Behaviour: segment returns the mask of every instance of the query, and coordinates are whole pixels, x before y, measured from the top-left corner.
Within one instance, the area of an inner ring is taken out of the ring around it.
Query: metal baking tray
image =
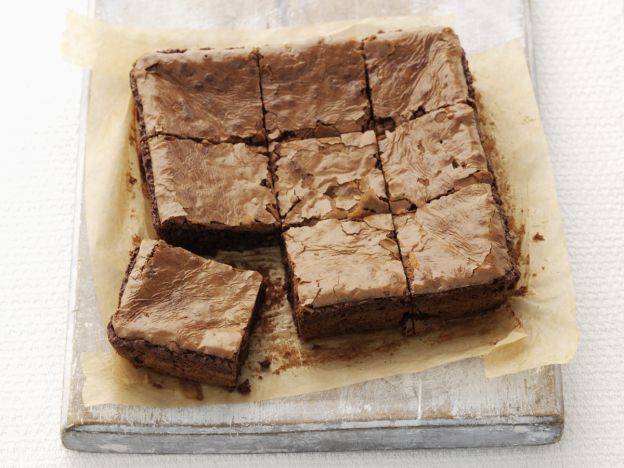
[[[89,77],[86,73],[83,92],[81,145],[78,156],[79,177],[71,279],[61,436],[65,446],[72,449],[97,452],[172,453],[217,453],[331,451],[530,445],[553,443],[561,437],[564,419],[560,366],[549,366],[491,380],[485,379],[480,359],[472,359],[418,373],[375,380],[330,391],[283,399],[250,403],[179,408],[152,408],[118,405],[85,406],[82,401],[83,376],[79,358],[81,352],[110,350],[96,300],[90,265],[83,205],[84,139],[89,90]],[[209,2],[153,0],[148,1],[96,0],[91,5],[91,15],[111,22],[160,26],[207,28],[254,28],[283,26],[339,19],[389,15],[455,14],[458,32],[483,17],[484,27],[501,29],[490,33],[514,37],[523,36],[531,65],[530,6],[527,1],[485,2],[441,1],[427,11],[406,1],[341,2],[339,7],[332,1],[308,2],[255,2],[242,0]],[[480,34],[473,34],[473,47],[479,47]]]

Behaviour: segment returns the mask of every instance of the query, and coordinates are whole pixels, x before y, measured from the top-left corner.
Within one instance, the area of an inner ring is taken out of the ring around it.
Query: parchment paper
[[[246,254],[222,253],[219,258],[230,263],[260,270],[272,278],[268,304],[253,335],[242,379],[250,378],[252,392],[248,395],[187,383],[133,367],[113,352],[82,353],[81,364],[85,379],[83,398],[85,406],[109,403],[160,406],[238,402],[284,397],[334,388],[376,378],[418,371],[475,356],[485,356],[486,375],[493,377],[548,364],[567,362],[574,354],[577,344],[573,287],[551,169],[545,141],[521,43],[514,40],[469,58],[485,132],[505,206],[519,235],[519,253],[524,294],[492,314],[418,338],[404,338],[395,330],[303,343],[297,338],[281,284],[283,277],[277,249],[260,249]],[[381,30],[410,29],[425,24],[449,24],[449,18],[398,17],[336,22],[310,26],[249,32],[165,30],[115,26],[69,13],[64,45],[66,59],[91,69],[85,173],[85,208],[93,274],[104,326],[115,309],[119,287],[128,261],[128,252],[142,238],[154,236],[135,150],[129,139],[132,111],[128,74],[134,60],[144,52],[169,48],[216,47],[271,44],[308,40],[320,37],[361,38]],[[267,357],[272,361],[269,370],[262,370],[259,363]]]

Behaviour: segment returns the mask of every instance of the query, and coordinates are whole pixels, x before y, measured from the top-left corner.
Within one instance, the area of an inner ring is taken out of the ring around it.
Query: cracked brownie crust
[[[385,138],[380,141],[381,159],[388,188],[390,203],[393,213],[398,214],[414,210],[437,198],[451,193],[464,186],[477,182],[491,183],[494,179],[489,171],[486,157],[482,147],[473,108],[463,103],[435,111],[399,125],[395,130],[386,132]]]
[[[464,52],[455,33],[448,27],[424,27],[415,32],[397,32],[383,33],[365,40],[364,47],[372,104],[377,124],[383,128],[391,129],[420,115],[454,104],[471,102],[473,97],[472,78],[468,70]]]
[[[380,169],[377,157],[377,143],[373,130],[363,133],[352,133],[334,137],[315,139],[295,140],[270,144],[274,172],[275,188],[283,224],[287,226],[301,224],[316,219],[326,219],[361,218],[367,215],[388,212],[384,177]]]
[[[168,51],[145,54],[137,60],[130,75],[134,99],[141,106],[144,136],[167,135],[209,141],[213,143],[234,142],[244,142],[261,145],[265,139],[260,91],[260,82],[257,51],[242,49]]]
[[[141,146],[141,154],[152,206],[152,213],[156,230],[161,238],[195,252],[208,253],[219,248],[233,249],[250,248],[275,242],[280,226],[268,163],[264,148],[246,145],[242,143],[234,144],[224,143],[216,145],[166,136],[156,136],[145,141]]]

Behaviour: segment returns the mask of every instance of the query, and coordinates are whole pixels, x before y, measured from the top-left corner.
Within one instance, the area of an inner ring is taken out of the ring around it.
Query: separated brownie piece
[[[488,170],[487,161],[480,139],[474,110],[470,106],[463,104],[457,104],[422,116],[397,126],[395,130],[386,132],[386,138],[380,140],[381,158],[389,195],[392,212],[396,214],[422,207],[431,200],[452,192],[466,185],[476,182],[491,183],[493,179]]]
[[[245,271],[191,254],[183,249],[169,246],[162,241],[144,240],[134,253],[121,288],[119,307],[108,324],[108,339],[119,354],[137,366],[150,368],[171,375],[199,382],[229,387],[235,386],[242,365],[246,357],[249,338],[254,317],[262,305],[265,287],[261,274],[254,271]]]
[[[472,184],[452,194],[433,201],[416,211],[394,217],[398,239],[413,299],[415,313],[440,316],[446,318],[487,310],[501,305],[510,294],[518,278],[518,272],[509,253],[507,241],[507,229],[494,198],[490,184]]]
[[[293,137],[303,138],[335,136],[344,133],[365,131],[368,127],[370,112],[366,89],[365,67],[360,42],[355,41],[333,42],[320,42],[318,44],[265,48],[261,50],[262,55],[260,61],[263,100],[266,112],[265,121],[270,140]]]
[[[344,218],[359,218],[376,213],[385,213],[389,211],[386,198],[384,177],[378,166],[376,137],[373,131],[362,133],[351,133],[329,138],[295,140],[271,144],[270,148],[275,176],[275,188],[280,212],[284,226],[304,223],[313,219]]]
[[[157,233],[168,242],[196,252],[212,252],[220,248],[227,249],[251,248],[277,241],[279,226],[275,197],[272,191],[267,156],[263,153],[264,149],[243,144],[207,144],[164,136],[149,138],[141,150],[152,207],[152,213]]]
[[[310,226],[289,228],[283,235],[285,246],[285,262],[289,285],[289,296],[293,309],[294,320],[299,334],[304,339],[357,331],[382,329],[399,325],[404,314],[411,311],[409,293],[390,214],[377,214],[358,220],[345,220],[327,219]]]
[[[401,32],[383,33],[364,41],[364,48],[373,108],[376,121],[382,127],[390,129],[419,115],[446,106],[471,100],[471,80],[463,50],[455,33],[448,27],[428,27],[411,33]]]
[[[257,53],[244,49],[225,49],[221,50],[191,50],[183,52],[159,52],[147,54],[138,59],[131,72],[131,85],[137,109],[141,139],[161,134],[208,140],[214,143],[243,141],[261,143],[265,140]]]

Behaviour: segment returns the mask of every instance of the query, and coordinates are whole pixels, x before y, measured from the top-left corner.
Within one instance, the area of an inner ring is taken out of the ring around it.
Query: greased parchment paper
[[[573,358],[577,345],[574,293],[550,162],[521,42],[514,40],[468,58],[474,76],[485,139],[492,157],[502,196],[514,228],[519,235],[519,254],[524,294],[512,298],[510,304],[489,315],[418,338],[406,338],[394,330],[301,343],[297,337],[283,289],[283,273],[277,248],[264,248],[245,253],[221,252],[218,259],[243,267],[257,269],[270,278],[267,304],[251,339],[249,355],[240,380],[250,379],[251,393],[244,395],[208,386],[201,386],[136,368],[111,352],[82,353],[80,361],[85,378],[83,397],[84,406],[112,403],[151,406],[173,406],[255,401],[321,391],[378,378],[419,371],[475,356],[484,356],[486,375],[494,377],[548,364],[563,363]],[[119,288],[128,260],[128,253],[142,238],[154,237],[148,204],[142,184],[137,154],[129,138],[133,112],[128,74],[134,60],[143,53],[159,49],[205,47],[253,46],[309,40],[322,37],[361,38],[382,30],[411,29],[420,25],[449,24],[445,18],[403,17],[377,18],[253,32],[167,30],[116,26],[69,13],[63,47],[67,59],[92,70],[87,121],[85,176],[85,207],[92,268],[103,328],[116,307]],[[268,370],[259,363],[270,359]]]

